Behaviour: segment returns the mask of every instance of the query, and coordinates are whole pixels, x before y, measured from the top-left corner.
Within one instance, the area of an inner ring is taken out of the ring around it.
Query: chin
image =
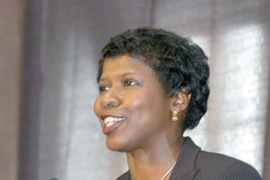
[[[126,148],[124,148],[113,146],[108,146],[107,144],[107,148],[112,151],[121,152],[125,152],[128,151],[124,149]]]
[[[113,148],[107,148],[111,151],[118,152],[128,152],[124,150],[123,149]]]
[[[113,141],[109,141],[107,138],[106,144],[107,148],[112,151],[125,152],[126,152],[126,149],[124,144],[122,143],[117,142]]]

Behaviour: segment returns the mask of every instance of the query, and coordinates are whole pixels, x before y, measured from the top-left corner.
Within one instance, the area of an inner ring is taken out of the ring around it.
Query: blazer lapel
[[[199,152],[200,152],[200,148],[194,144],[192,140],[188,137],[186,137],[185,140],[185,142],[182,150],[179,156],[176,164],[173,170],[169,180],[191,180],[195,179],[198,174],[200,170],[195,168],[196,158]]]

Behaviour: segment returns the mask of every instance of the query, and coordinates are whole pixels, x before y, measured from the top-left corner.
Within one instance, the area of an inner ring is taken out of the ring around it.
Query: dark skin
[[[106,143],[108,148],[115,151],[126,152],[130,172],[133,180],[145,180],[160,179],[167,171],[177,159],[183,143],[183,132],[180,131],[190,98],[190,94],[188,94],[183,91],[179,91],[172,95],[166,94],[156,75],[151,68],[137,59],[126,55],[122,55],[106,59],[103,66],[103,72],[99,81],[100,93],[95,102],[94,106],[94,110],[101,123],[104,132],[106,136]],[[178,111],[178,121],[172,121],[172,111]],[[106,124],[104,119],[113,117],[115,120],[110,123]],[[114,106],[109,106],[110,102],[113,102]]]

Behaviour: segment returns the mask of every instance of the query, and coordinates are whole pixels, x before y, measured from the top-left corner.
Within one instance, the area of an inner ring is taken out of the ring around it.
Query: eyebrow
[[[124,76],[134,75],[138,77],[139,77],[137,73],[129,72],[125,73],[124,73],[119,76],[122,77],[126,77]],[[101,78],[100,77],[99,82],[104,81],[105,81],[109,78]]]

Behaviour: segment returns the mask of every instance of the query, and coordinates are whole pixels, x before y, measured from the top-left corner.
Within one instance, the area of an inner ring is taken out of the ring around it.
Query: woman
[[[94,110],[101,123],[106,139],[107,147],[112,150],[126,153],[129,170],[118,178],[118,180],[189,180],[193,179],[208,180],[230,179],[241,180],[254,180],[261,179],[257,172],[248,164],[226,156],[203,151],[193,143],[189,137],[183,137],[184,130],[196,127],[207,109],[207,101],[209,93],[208,81],[209,73],[209,67],[207,63],[207,58],[201,48],[189,40],[170,32],[164,30],[151,28],[139,28],[134,30],[129,30],[112,38],[102,51],[102,57],[99,63],[97,79],[100,93],[94,104]]]

